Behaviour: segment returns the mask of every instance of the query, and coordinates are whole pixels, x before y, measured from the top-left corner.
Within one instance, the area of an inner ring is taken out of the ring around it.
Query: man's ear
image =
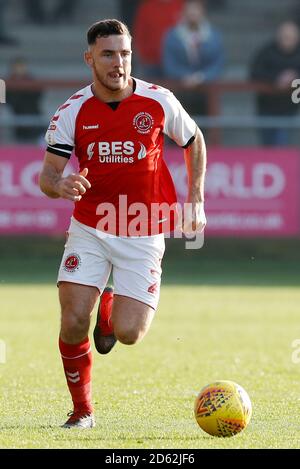
[[[93,60],[92,55],[90,51],[85,51],[84,54],[84,60],[86,64],[90,67],[92,67],[93,63]]]

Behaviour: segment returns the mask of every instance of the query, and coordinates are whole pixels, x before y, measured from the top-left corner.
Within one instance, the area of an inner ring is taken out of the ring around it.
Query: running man
[[[164,233],[173,229],[176,217],[155,211],[151,214],[153,204],[171,205],[177,201],[172,179],[163,158],[164,133],[183,148],[188,176],[188,200],[193,208],[189,217],[184,217],[183,232],[202,231],[206,223],[204,208],[204,180],[206,164],[206,149],[202,134],[188,114],[170,91],[131,76],[131,36],[126,25],[117,20],[101,20],[91,26],[87,34],[88,49],[85,53],[85,61],[92,71],[93,83],[69,98],[57,111],[50,123],[46,136],[48,145],[40,178],[40,189],[50,198],[64,198],[74,202],[74,210],[58,276],[59,296],[61,307],[61,323],[59,346],[67,382],[74,408],[64,427],[92,428],[95,424],[91,393],[92,352],[88,336],[91,314],[98,297],[102,294],[94,334],[95,346],[99,353],[108,353],[117,341],[129,345],[140,341],[148,331],[158,305],[161,273],[161,261],[165,250]],[[79,162],[79,172],[64,176],[63,172],[73,150]],[[105,287],[112,271],[114,289]],[[137,209],[142,214],[136,222]],[[124,212],[125,201],[129,211]]]

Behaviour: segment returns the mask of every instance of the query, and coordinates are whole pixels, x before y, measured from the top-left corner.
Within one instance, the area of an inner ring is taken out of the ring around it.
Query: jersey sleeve
[[[186,148],[192,143],[195,137],[197,126],[195,122],[189,115],[175,96],[170,92],[165,107],[165,118],[164,133],[173,140],[181,147]]]
[[[47,151],[54,154],[70,159],[74,146],[75,121],[70,111],[71,109],[71,105],[67,103],[60,107],[52,118],[50,124],[46,133],[45,138],[47,145]]]

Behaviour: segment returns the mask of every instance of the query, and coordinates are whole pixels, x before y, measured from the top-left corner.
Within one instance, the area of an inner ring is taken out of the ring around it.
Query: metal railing
[[[284,117],[272,116],[264,117],[253,115],[249,115],[245,109],[245,115],[222,115],[222,98],[227,93],[263,93],[272,95],[285,94],[292,95],[293,88],[281,89],[268,84],[242,81],[220,81],[207,84],[199,85],[191,90],[191,93],[205,93],[207,97],[207,116],[198,115],[193,116],[199,126],[208,130],[208,136],[210,144],[219,145],[221,142],[221,130],[232,128],[250,128],[257,129],[262,127],[267,128],[279,127],[283,128],[296,129],[300,127],[300,116],[290,117]],[[6,81],[6,87],[7,91],[40,91],[59,90],[68,88],[76,91],[88,85],[91,82],[84,80],[54,79],[39,79],[27,80],[10,80]],[[49,116],[19,115],[15,115],[11,114],[1,118],[1,127],[39,127],[48,125]],[[164,80],[153,80],[154,83],[167,88],[175,92],[186,91],[178,81]]]

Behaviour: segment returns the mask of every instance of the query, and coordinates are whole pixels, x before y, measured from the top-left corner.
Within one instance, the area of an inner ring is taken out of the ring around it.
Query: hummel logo
[[[80,379],[79,372],[77,371],[73,373],[67,371],[66,373],[67,377],[67,378],[70,382],[75,383],[79,381],[80,381]]]
[[[83,130],[90,130],[99,129],[99,124],[94,124],[96,125],[83,125]]]

